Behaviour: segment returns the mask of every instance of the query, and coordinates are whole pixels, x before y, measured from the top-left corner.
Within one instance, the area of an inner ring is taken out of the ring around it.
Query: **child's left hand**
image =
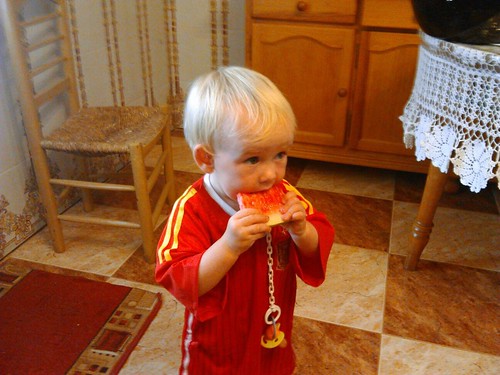
[[[297,236],[301,236],[306,230],[306,212],[304,207],[302,203],[298,198],[295,192],[290,191],[286,193],[283,199],[284,203],[283,207],[280,209],[281,217],[285,222],[281,225],[287,229],[291,234]]]

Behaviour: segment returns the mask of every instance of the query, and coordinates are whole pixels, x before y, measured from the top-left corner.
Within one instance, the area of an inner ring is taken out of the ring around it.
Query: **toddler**
[[[250,374],[292,374],[295,367],[292,337],[293,316],[296,294],[296,275],[309,285],[318,286],[324,281],[328,257],[333,243],[334,231],[324,214],[319,212],[292,186],[284,180],[288,151],[294,139],[295,118],[289,103],[271,81],[257,72],[241,67],[222,67],[195,80],[190,89],[186,102],[184,118],[184,132],[196,162],[205,175],[190,186],[175,203],[158,245],[156,271],[156,280],[186,307],[182,342],[182,362],[178,373],[200,375],[223,374],[239,375]],[[283,224],[272,227],[267,224],[268,216],[253,208],[239,208],[236,194],[266,191],[277,184],[285,193],[280,211]]]

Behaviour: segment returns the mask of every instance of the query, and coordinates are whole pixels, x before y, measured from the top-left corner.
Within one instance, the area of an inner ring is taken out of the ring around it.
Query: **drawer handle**
[[[296,6],[297,10],[302,12],[307,10],[308,5],[307,4],[307,3],[303,1],[299,1]]]
[[[338,96],[341,97],[345,97],[347,94],[347,89],[343,88],[338,91]]]

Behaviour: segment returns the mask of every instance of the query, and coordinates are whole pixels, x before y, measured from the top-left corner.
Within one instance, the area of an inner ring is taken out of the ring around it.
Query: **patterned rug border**
[[[127,360],[157,314],[162,305],[161,294],[147,291],[139,288],[125,286],[131,290],[116,308],[113,313],[94,338],[88,345],[67,373],[71,375],[96,374],[117,374]],[[0,298],[9,292],[13,287],[24,279],[33,269],[6,264],[0,264]],[[63,275],[64,276],[85,278],[82,276],[73,276]],[[103,281],[91,280],[98,282],[107,283]],[[41,272],[52,273],[47,271],[39,271]]]

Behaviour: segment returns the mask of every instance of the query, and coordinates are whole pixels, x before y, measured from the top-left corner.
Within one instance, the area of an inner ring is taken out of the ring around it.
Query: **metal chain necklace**
[[[267,326],[264,334],[261,338],[261,345],[266,348],[274,348],[278,346],[282,347],[286,347],[287,343],[284,333],[279,330],[280,326],[277,322],[281,314],[281,310],[279,306],[275,304],[274,289],[273,250],[271,232],[266,235],[267,250],[268,260],[267,258],[268,272],[268,281],[269,303],[269,307],[266,312],[264,319]]]

